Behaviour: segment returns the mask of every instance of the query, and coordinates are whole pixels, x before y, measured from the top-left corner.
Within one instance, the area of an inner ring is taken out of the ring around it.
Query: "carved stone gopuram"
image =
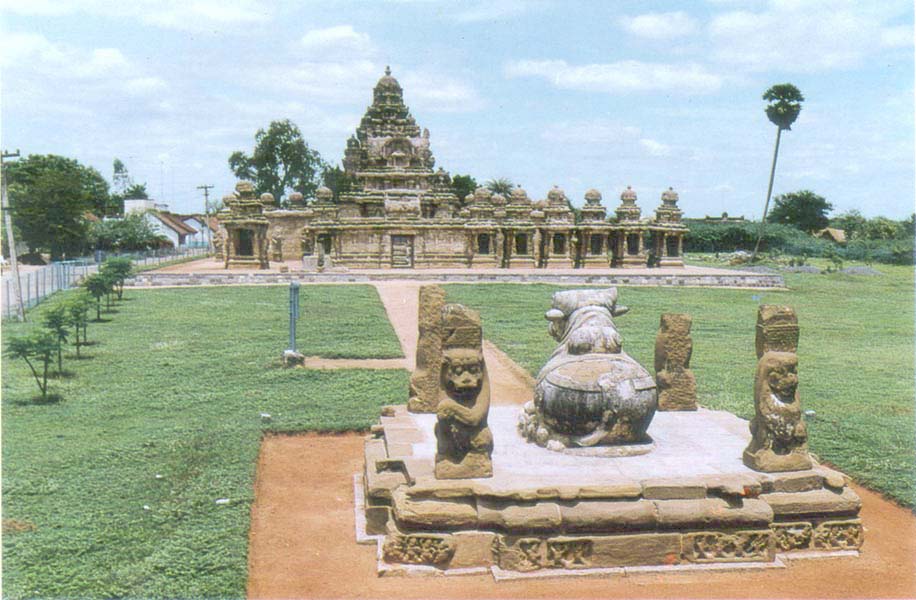
[[[756,346],[758,354],[758,362],[754,384],[755,415],[750,424],[752,439],[743,454],[743,461],[749,467],[758,471],[773,472],[804,470],[813,467],[807,445],[807,429],[803,419],[798,390],[797,357],[798,330],[797,319],[793,310],[785,306],[762,305],[758,312]]]
[[[545,315],[550,322],[549,332],[560,344],[538,375],[534,400],[526,405],[519,421],[519,431],[530,441],[554,450],[573,448],[641,443],[649,441],[646,432],[657,407],[655,382],[646,369],[621,349],[622,342],[612,318],[623,314],[629,309],[617,305],[617,288],[601,290],[573,290],[558,292],[553,296],[553,307]]]
[[[442,309],[442,354],[439,399],[436,407],[437,423],[435,427],[437,446],[435,461],[435,475],[437,479],[462,479],[492,477],[491,455],[493,448],[493,438],[487,422],[490,405],[490,386],[482,349],[482,332],[478,313],[459,304],[446,304]]]
[[[696,386],[695,376],[689,367],[692,353],[692,339],[690,335],[692,320],[689,314],[666,313],[661,316],[659,333],[656,338],[654,367],[656,371],[656,383],[658,390],[658,411],[680,411],[697,409]]]
[[[442,359],[442,310],[445,304],[445,293],[443,288],[437,285],[425,285],[419,289],[418,326],[418,338],[416,354],[416,370],[411,374],[408,411],[415,412],[435,413],[437,404],[439,400],[440,374]]]

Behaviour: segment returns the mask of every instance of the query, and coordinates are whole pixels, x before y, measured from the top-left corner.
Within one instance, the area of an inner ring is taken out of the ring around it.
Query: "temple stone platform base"
[[[758,473],[744,466],[741,457],[750,437],[747,422],[724,411],[658,412],[648,431],[655,445],[649,453],[631,456],[577,456],[551,451],[526,442],[515,429],[521,407],[492,407],[488,421],[494,438],[493,477],[462,480],[436,480],[433,473],[436,447],[434,414],[410,414],[402,405],[387,407],[365,442],[365,469],[356,479],[357,530],[360,541],[379,545],[379,575],[441,575],[491,572],[500,580],[520,576],[607,575],[642,572],[782,567],[784,559],[856,555],[863,541],[863,528],[858,516],[860,501],[841,473],[816,463],[810,470],[781,473]]]

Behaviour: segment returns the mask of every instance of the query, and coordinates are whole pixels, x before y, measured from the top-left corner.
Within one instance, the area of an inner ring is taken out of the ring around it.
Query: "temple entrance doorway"
[[[253,232],[248,229],[239,229],[236,248],[236,256],[249,257],[254,256]]]
[[[414,256],[413,247],[414,237],[406,235],[391,235],[391,266],[394,268],[412,268],[414,265]]]

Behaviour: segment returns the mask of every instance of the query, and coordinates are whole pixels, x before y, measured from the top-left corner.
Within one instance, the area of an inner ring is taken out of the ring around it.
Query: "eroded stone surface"
[[[660,317],[660,329],[656,337],[654,366],[656,371],[656,380],[658,391],[658,409],[663,411],[680,410],[697,410],[697,405],[695,376],[690,368],[690,362],[693,344],[690,332],[692,320],[689,314],[666,313]]]
[[[551,309],[545,315],[550,322],[549,333],[560,343],[538,375],[533,402],[526,405],[519,421],[519,431],[531,442],[549,449],[562,450],[568,448],[632,444],[649,441],[645,434],[657,406],[655,382],[646,370],[621,349],[622,341],[612,317],[624,314],[629,309],[617,305],[617,288],[600,290],[570,290],[554,293]]]
[[[438,401],[436,407],[437,422],[435,428],[437,447],[435,462],[435,476],[439,479],[462,479],[492,477],[492,464],[490,456],[493,449],[493,436],[487,424],[490,402],[490,386],[482,349],[482,331],[478,313],[459,304],[446,304],[441,311],[442,353]]]
[[[411,375],[408,409],[413,412],[422,412],[435,413],[439,396],[440,373],[442,361],[442,309],[445,304],[445,291],[440,285],[425,285],[419,288],[418,319],[418,336],[416,354],[416,368]]]
[[[744,463],[755,470],[766,472],[797,471],[810,469],[813,464],[808,453],[807,438],[807,428],[803,420],[798,389],[797,357],[798,327],[794,311],[789,307],[769,305],[763,305],[758,309],[757,342],[758,361],[754,390],[755,415],[750,424],[752,439],[743,454]]]
[[[436,455],[435,414],[405,414],[396,408],[386,409],[385,425],[402,431],[411,422],[419,433],[412,436],[411,455],[395,459],[383,455],[385,431],[366,442],[367,461],[384,468],[368,478],[377,487],[367,490],[367,527],[378,532],[390,513],[387,529],[401,536],[388,553],[388,561],[404,554],[410,560],[431,560],[450,545],[453,556],[447,563],[411,562],[444,569],[497,565],[506,570],[522,571],[688,563],[766,563],[774,560],[775,552],[821,552],[859,548],[862,538],[858,497],[847,487],[835,491],[827,485],[823,466],[800,472],[760,473],[747,468],[739,458],[748,440],[747,422],[727,413],[706,410],[659,413],[648,432],[660,442],[656,453],[624,458],[571,457],[526,443],[512,424],[517,407],[493,407],[488,422],[500,443],[494,448],[492,479],[437,480],[432,473]],[[447,535],[444,541],[402,540],[403,535]],[[390,477],[389,499],[380,488],[379,477]],[[841,474],[830,471],[831,478],[844,481]]]

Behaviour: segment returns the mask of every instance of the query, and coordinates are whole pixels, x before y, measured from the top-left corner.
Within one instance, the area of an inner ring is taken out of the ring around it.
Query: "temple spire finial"
[[[391,74],[391,71],[390,66],[388,66],[386,65],[385,71],[385,75],[388,76],[392,75]]]

